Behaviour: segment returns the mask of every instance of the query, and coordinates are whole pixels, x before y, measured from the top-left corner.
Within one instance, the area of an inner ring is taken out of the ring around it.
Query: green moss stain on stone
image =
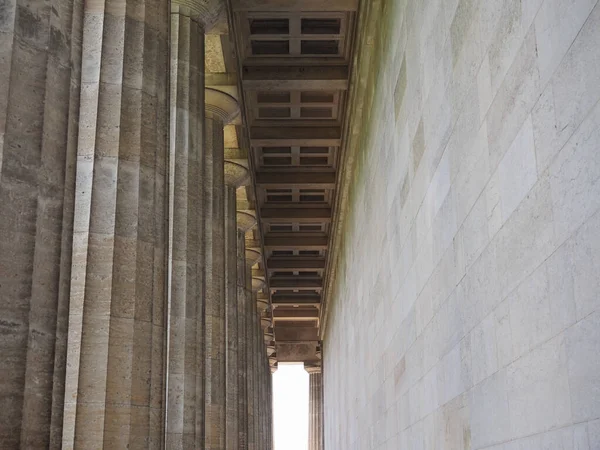
[[[357,41],[357,51],[350,95],[349,113],[351,114],[347,140],[346,160],[341,164],[350,164],[350,170],[347,175],[349,179],[346,196],[343,200],[345,210],[339,230],[339,243],[332,273],[332,284],[328,299],[328,311],[334,309],[349,266],[352,260],[353,244],[356,240],[357,226],[357,217],[368,212],[356,208],[361,207],[369,208],[369,204],[359,204],[359,199],[364,198],[364,191],[369,188],[369,172],[366,168],[373,163],[372,158],[384,158],[376,153],[386,150],[382,147],[382,141],[378,135],[382,128],[382,121],[391,127],[395,122],[395,106],[399,99],[399,108],[404,97],[407,83],[406,63],[403,55],[401,55],[403,62],[399,72],[393,67],[397,54],[393,40],[394,28],[401,25],[396,21],[402,9],[406,8],[405,0],[364,0],[359,23]],[[384,117],[387,106],[392,117]]]

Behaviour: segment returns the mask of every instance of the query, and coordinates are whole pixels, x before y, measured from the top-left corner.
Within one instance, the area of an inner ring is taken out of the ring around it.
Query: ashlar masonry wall
[[[354,119],[349,137],[354,160],[329,304],[324,337],[324,416],[326,450],[372,449],[483,449],[600,449],[600,3],[592,0],[373,0],[363,5],[357,73],[352,90]]]

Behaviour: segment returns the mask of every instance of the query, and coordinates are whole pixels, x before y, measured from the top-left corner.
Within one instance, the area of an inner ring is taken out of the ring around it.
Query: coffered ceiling
[[[343,125],[347,113],[346,108],[354,38],[354,24],[359,0],[230,0],[231,8],[243,99],[256,192],[256,206],[264,248],[264,270],[256,271],[256,276],[264,276],[267,281],[264,294],[268,295],[271,304],[266,323],[273,325],[266,330],[268,344],[273,352],[272,361],[288,361],[317,362],[320,356],[319,339],[319,317],[330,238],[330,232]]]

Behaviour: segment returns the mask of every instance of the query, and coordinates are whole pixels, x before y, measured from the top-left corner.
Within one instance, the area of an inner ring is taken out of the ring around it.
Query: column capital
[[[225,159],[224,164],[224,177],[226,185],[232,187],[239,187],[243,185],[248,179],[249,171],[246,167],[242,165]]]
[[[264,288],[266,284],[264,279],[262,278],[256,277],[252,277],[252,290],[253,292],[257,292]]]
[[[271,318],[267,315],[263,315],[265,316],[261,316],[261,326],[263,330],[265,330],[270,327],[272,326],[272,322]]]
[[[268,297],[264,296],[260,296],[259,298],[257,295],[257,307],[259,311],[261,313],[267,310],[269,306],[269,302]]]
[[[171,12],[178,13],[188,16],[202,24],[205,32],[211,29],[218,22],[226,18],[226,3],[222,0],[171,0]]]
[[[321,372],[321,368],[320,364],[314,364],[304,363],[304,368],[307,373],[312,374],[320,374]]]
[[[239,105],[236,99],[232,96],[220,90],[209,88],[205,88],[205,108],[207,117],[215,117],[220,118],[223,122],[223,124],[229,124],[239,113]]]
[[[245,233],[251,229],[256,225],[257,221],[256,217],[248,211],[241,211],[237,210],[237,226],[239,230]],[[259,256],[260,258],[260,253]]]
[[[260,259],[261,257],[261,253],[259,250],[250,248],[246,248],[245,253],[246,258],[246,262],[250,267],[257,263]]]
[[[265,346],[270,345],[270,343],[274,341],[274,335],[272,329],[270,327],[265,330],[264,329],[263,340]]]

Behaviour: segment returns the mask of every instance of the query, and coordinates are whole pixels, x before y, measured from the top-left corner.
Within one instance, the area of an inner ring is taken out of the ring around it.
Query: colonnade
[[[224,14],[224,2],[216,0],[128,0],[32,2],[17,0],[7,6],[0,36],[0,349],[0,441],[2,449],[98,449],[271,449],[270,374],[250,268],[260,256],[256,249],[245,249],[245,234],[256,222],[251,212],[236,210],[236,190],[250,179],[245,165],[224,159],[223,128],[240,113],[236,99],[222,91],[205,88],[204,35]]]

